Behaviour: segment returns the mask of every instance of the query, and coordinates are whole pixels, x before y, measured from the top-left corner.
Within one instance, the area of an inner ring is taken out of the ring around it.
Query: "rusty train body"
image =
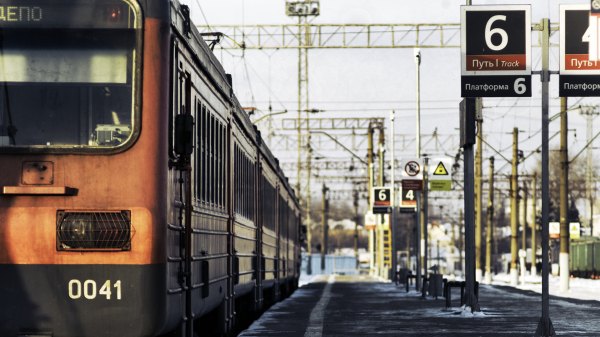
[[[295,194],[276,161],[233,93],[231,80],[191,22],[188,8],[170,0],[0,0],[0,336],[36,335],[55,336],[158,336],[168,334],[192,336],[192,330],[201,335],[204,328],[198,319],[210,317],[218,334],[231,331],[240,313],[258,312],[297,289],[300,267],[300,210]]]

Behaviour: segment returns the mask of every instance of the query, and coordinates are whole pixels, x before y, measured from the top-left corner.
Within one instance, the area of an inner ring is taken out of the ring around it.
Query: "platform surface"
[[[413,286],[408,294],[403,286],[380,282],[368,276],[334,276],[324,275],[301,287],[289,298],[274,305],[239,336],[453,336],[533,336],[541,315],[541,295],[530,291],[495,285],[480,287],[480,305],[484,315],[480,317],[462,317],[460,306],[460,289],[452,289],[452,308],[446,310],[444,298],[421,300]],[[550,296],[550,317],[558,336],[600,336],[600,301],[563,298]]]

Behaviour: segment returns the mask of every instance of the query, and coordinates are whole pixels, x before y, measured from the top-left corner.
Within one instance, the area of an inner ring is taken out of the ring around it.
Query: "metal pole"
[[[478,127],[477,131],[477,151],[475,161],[475,235],[475,249],[476,255],[475,260],[476,264],[475,275],[477,282],[481,282],[482,277],[481,254],[482,223],[482,149],[483,138],[482,131],[482,121],[480,118],[477,122]],[[480,104],[475,105],[479,111],[480,108]],[[477,103],[481,102],[477,99]]]
[[[429,247],[427,226],[428,210],[428,203],[427,180],[427,176],[428,158],[424,158],[423,176],[424,180],[423,184],[422,201],[423,199],[422,212],[421,224],[422,234],[422,242],[423,246],[422,263],[424,274],[425,279],[427,279],[428,273],[428,253]],[[425,299],[425,283],[423,283],[422,292],[422,299]]]
[[[534,172],[532,184],[532,206],[533,220],[531,228],[532,228],[531,247],[532,251],[531,256],[532,263],[531,270],[531,275],[537,275],[536,256],[537,245],[536,228],[537,204],[537,172]]]
[[[311,163],[312,151],[310,143],[311,138],[310,133],[307,133],[307,173],[308,171],[307,180],[306,210],[307,217],[306,221],[307,227],[308,252],[307,270],[307,274],[310,275],[312,274],[312,226],[310,213],[311,205],[310,181],[311,179]]]
[[[464,243],[463,228],[464,223],[463,212],[463,208],[459,209],[459,230],[458,234],[459,238],[459,264],[462,277],[463,275],[464,277],[463,258]]]
[[[377,243],[378,249],[379,270],[378,272],[380,277],[387,279],[386,274],[387,276],[384,258],[384,214],[377,215],[380,219],[378,227]],[[384,131],[383,124],[379,130],[379,144],[378,148],[379,158],[378,186],[384,186]]]
[[[368,131],[368,168],[369,186],[368,190],[369,202],[369,210],[372,210],[373,206],[373,196],[371,195],[373,187],[373,128],[371,124],[369,124]],[[370,264],[370,275],[373,276],[375,275],[375,266],[376,262],[375,257],[375,230],[369,230],[369,242]]]
[[[489,193],[488,198],[487,217],[486,240],[486,256],[485,279],[485,284],[491,284],[492,279],[491,270],[491,261],[492,253],[491,255],[492,246],[493,226],[494,198],[494,158],[493,155],[490,159],[489,178]]]
[[[421,154],[420,152],[421,148],[420,147],[420,93],[420,72],[421,56],[420,49],[416,47],[415,52],[415,60],[417,67],[417,79],[416,88],[417,92],[416,103],[416,155],[419,159]]]
[[[424,180],[423,185],[423,203],[424,201],[423,208],[423,233],[425,246],[424,257],[424,262],[425,276],[429,275],[427,270],[429,266],[428,259],[430,251],[429,246],[428,227],[427,229],[428,221],[428,168],[429,158],[424,158],[423,176]]]
[[[325,260],[327,252],[327,242],[328,238],[327,236],[328,228],[326,214],[327,201],[326,198],[327,187],[323,182],[322,189],[322,234],[321,257],[321,266],[322,274],[325,269]]]
[[[355,219],[354,241],[354,249],[356,262],[355,267],[358,270],[360,267],[359,257],[358,250],[358,227],[359,215],[358,210],[359,202],[358,204],[359,197],[359,193],[357,189],[356,191],[357,186],[355,185],[354,197]]]
[[[480,311],[478,300],[474,293],[475,287],[475,231],[474,186],[474,157],[473,144],[468,144],[464,146],[464,197],[465,219],[465,234],[466,248],[465,253],[466,257],[465,266],[465,301],[466,307],[469,307],[472,312]]]
[[[561,163],[560,184],[560,252],[559,259],[560,281],[560,292],[565,292],[569,290],[569,278],[570,274],[569,267],[569,219],[568,213],[569,209],[568,201],[568,173],[569,169],[568,154],[568,130],[567,97],[561,97],[561,124],[560,147],[560,159]]]
[[[391,152],[391,159],[390,157],[391,165],[391,206],[392,210],[390,227],[391,235],[391,248],[392,252],[391,261],[391,270],[392,282],[395,283],[396,281],[397,259],[396,246],[396,216],[395,199],[396,195],[395,190],[395,160],[394,153],[395,149],[394,144],[395,143],[394,139],[395,135],[394,131],[395,117],[395,113],[393,109],[390,113],[391,137],[391,142],[390,146]]]
[[[512,286],[517,286],[518,282],[518,272],[517,268],[518,258],[518,167],[517,169],[518,161],[518,128],[513,128],[513,148],[512,173],[510,187],[511,222],[511,260],[510,281]]]
[[[417,244],[417,253],[416,257],[417,261],[417,282],[416,280],[417,290],[421,290],[421,270],[422,266],[421,255],[421,242],[422,238],[421,223],[421,192],[417,190],[416,196],[417,200],[416,219],[417,236],[416,240]],[[416,112],[416,155],[419,159],[421,155],[420,150],[420,71],[421,57],[420,48],[415,48],[415,58],[417,74],[417,81],[416,85],[417,89]]]
[[[549,150],[548,146],[549,140],[548,134],[549,116],[549,48],[550,20],[546,18],[541,20],[542,40],[542,69],[541,73],[542,87],[542,168],[542,267],[542,316],[536,330],[535,336],[554,336],[555,332],[549,316],[549,289],[548,285],[549,265],[548,251],[549,247],[549,173],[548,165],[549,161]]]
[[[415,191],[416,193],[417,206],[416,211],[416,220],[415,224],[416,230],[416,239],[415,237],[416,245],[416,277],[417,275],[416,285],[417,291],[421,291],[421,278],[422,274],[421,267],[421,225],[421,191]]]
[[[527,249],[527,225],[527,213],[528,189],[527,182],[523,180],[523,219],[522,226],[523,230],[522,235],[522,251],[526,254]],[[522,285],[525,285],[526,263],[526,256],[524,255],[521,261],[521,275],[522,279],[521,281]]]

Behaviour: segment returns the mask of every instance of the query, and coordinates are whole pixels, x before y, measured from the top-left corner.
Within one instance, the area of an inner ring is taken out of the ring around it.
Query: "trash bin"
[[[429,294],[437,299],[438,296],[443,296],[443,275],[441,274],[430,274],[429,279]]]

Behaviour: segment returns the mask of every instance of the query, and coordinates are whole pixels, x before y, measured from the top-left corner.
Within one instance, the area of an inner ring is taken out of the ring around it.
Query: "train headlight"
[[[131,224],[130,211],[59,211],[57,214],[57,250],[131,250],[131,239],[136,231]]]

